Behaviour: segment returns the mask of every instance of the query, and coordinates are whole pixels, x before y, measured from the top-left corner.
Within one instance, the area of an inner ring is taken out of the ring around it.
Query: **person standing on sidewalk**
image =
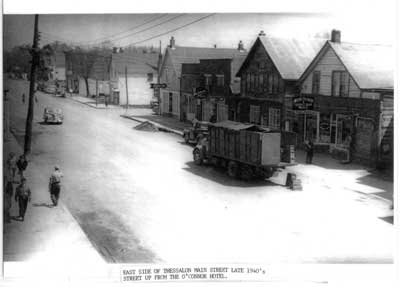
[[[10,223],[11,222],[10,218],[10,211],[12,204],[13,188],[13,184],[5,175],[4,177],[4,181],[5,185],[4,192],[4,220],[6,223]]]
[[[26,179],[22,177],[21,181],[16,190],[15,197],[15,201],[18,202],[19,208],[19,217],[21,221],[24,221],[24,217],[26,212],[28,203],[31,199],[31,193],[30,189],[26,183]]]
[[[54,172],[51,174],[49,182],[49,187],[50,195],[52,202],[54,206],[57,206],[61,189],[61,179],[63,176],[58,166],[56,164]]]
[[[7,161],[7,166],[10,178],[11,177],[12,177],[12,181],[14,181],[15,175],[17,168],[17,163],[16,165],[17,159],[15,153],[11,152],[10,151]]]
[[[312,160],[314,151],[314,145],[311,139],[310,139],[305,143],[306,157],[306,164],[312,164]]]
[[[22,154],[19,158],[17,162],[18,172],[20,176],[20,179],[21,181],[24,176],[24,171],[26,170],[28,163],[26,159],[25,155]]]

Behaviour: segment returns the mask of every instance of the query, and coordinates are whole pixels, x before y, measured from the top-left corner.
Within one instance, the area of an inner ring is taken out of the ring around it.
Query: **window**
[[[259,79],[257,74],[254,74],[255,87],[254,91],[258,91],[259,87]]]
[[[189,97],[189,113],[195,113],[196,107],[196,99],[194,97],[190,96]]]
[[[250,86],[251,81],[251,77],[250,73],[247,73],[246,77],[247,75],[246,86],[246,90],[247,92],[250,91],[251,87]]]
[[[264,74],[264,83],[263,90],[264,92],[268,92],[268,74]]]
[[[320,88],[320,71],[315,71],[313,72],[312,81],[312,94],[319,94]]]
[[[205,86],[207,87],[211,85],[212,83],[212,75],[210,74],[206,74],[204,75],[205,79]]]
[[[274,108],[269,108],[269,126],[275,128],[280,128],[280,109]]]
[[[250,110],[249,119],[250,123],[260,124],[260,106],[250,105]]]
[[[152,82],[153,80],[153,73],[148,73],[147,76],[147,80],[148,82]]]
[[[219,87],[223,87],[224,85],[224,75],[216,75],[217,79],[217,86]]]
[[[273,91],[274,95],[276,93],[278,93],[279,85],[279,78],[277,74],[273,74]]]
[[[332,95],[335,96],[343,97],[347,97],[349,92],[349,76],[347,72],[345,71],[333,71],[332,74]]]
[[[273,93],[273,78],[272,76],[274,75],[270,74],[268,76],[269,80],[268,81],[268,93],[271,93],[269,94]]]
[[[259,74],[259,91],[263,91],[264,89],[264,83],[263,79],[264,81],[264,76],[263,74]]]

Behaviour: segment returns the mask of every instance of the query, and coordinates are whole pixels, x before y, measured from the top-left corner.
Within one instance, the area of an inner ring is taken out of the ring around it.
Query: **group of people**
[[[28,166],[28,162],[24,154],[17,159],[15,153],[11,152],[6,160],[7,168],[6,173],[4,173],[4,219],[7,223],[11,222],[10,210],[12,206],[12,202],[13,196],[19,207],[19,216],[16,217],[17,220],[24,221],[25,216],[28,204],[31,200],[32,194],[26,178],[24,174]],[[59,166],[55,166],[54,171],[51,175],[49,181],[49,188],[50,196],[53,206],[57,206],[61,189],[61,179],[63,175],[60,170]],[[15,191],[15,196],[14,193],[14,183],[18,183]],[[16,180],[16,175],[18,169],[19,180]]]

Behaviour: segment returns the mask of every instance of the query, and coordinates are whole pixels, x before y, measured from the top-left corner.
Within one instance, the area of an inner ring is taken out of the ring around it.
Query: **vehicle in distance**
[[[44,110],[43,118],[44,122],[45,123],[50,124],[48,123],[61,124],[63,123],[63,114],[61,109],[60,108],[46,107]]]

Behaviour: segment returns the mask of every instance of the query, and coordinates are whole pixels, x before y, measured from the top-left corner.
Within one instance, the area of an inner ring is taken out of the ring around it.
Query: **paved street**
[[[285,172],[268,181],[250,183],[229,179],[224,172],[211,167],[195,166],[192,161],[192,147],[183,143],[182,138],[172,133],[140,131],[133,129],[137,122],[120,117],[124,109],[95,109],[67,98],[61,98],[38,92],[38,102],[35,106],[34,133],[32,160],[38,168],[29,172],[35,188],[47,189],[47,179],[55,163],[59,164],[64,174],[64,181],[61,201],[72,215],[97,251],[108,262],[122,262],[141,263],[149,262],[182,263],[197,262],[280,263],[390,263],[393,259],[395,233],[389,217],[393,215],[390,201],[374,195],[390,193],[394,183],[371,176],[366,170],[356,166],[343,166],[344,170],[338,170],[336,166],[327,167],[323,159],[316,158],[317,165],[307,166],[303,164],[290,168],[298,174],[303,182],[304,191],[300,192],[289,191],[284,185]],[[24,89],[27,96],[27,82],[10,80],[7,84],[12,100],[12,125],[18,140],[22,145],[27,103],[22,104],[21,95]],[[44,106],[62,107],[64,114],[64,125],[41,125]],[[300,154],[299,162],[305,162]]]

